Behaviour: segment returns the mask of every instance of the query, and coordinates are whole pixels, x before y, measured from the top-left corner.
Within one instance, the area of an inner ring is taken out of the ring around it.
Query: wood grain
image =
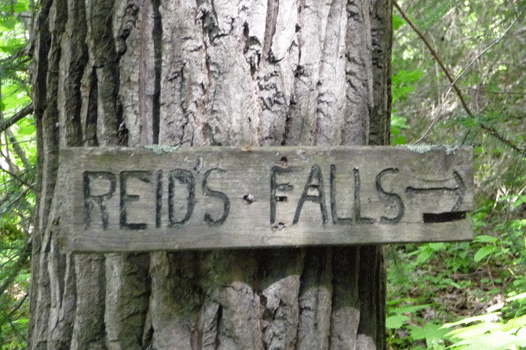
[[[64,148],[60,154],[60,172],[67,184],[63,191],[67,205],[65,232],[62,238],[63,250],[84,252],[107,252],[286,246],[331,245],[470,240],[473,236],[471,219],[466,217],[473,204],[473,164],[471,148],[450,149],[429,146],[416,148],[398,147],[268,147],[249,149],[232,147],[150,148]]]

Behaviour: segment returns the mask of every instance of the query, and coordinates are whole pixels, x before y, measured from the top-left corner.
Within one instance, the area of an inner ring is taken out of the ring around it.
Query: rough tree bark
[[[384,336],[385,278],[381,246],[167,252],[144,254],[61,254],[58,239],[61,228],[61,183],[57,179],[59,150],[65,146],[136,146],[152,144],[191,146],[200,145],[237,145],[254,147],[268,145],[342,145],[387,144],[389,137],[391,26],[391,5],[389,0],[334,0],[323,2],[312,0],[173,0],[42,0],[35,26],[33,89],[38,141],[39,190],[36,225],[33,237],[30,335],[28,349],[225,349],[385,349]]]

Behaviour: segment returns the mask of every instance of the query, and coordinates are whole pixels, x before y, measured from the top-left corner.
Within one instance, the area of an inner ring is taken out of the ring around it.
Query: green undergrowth
[[[476,237],[470,242],[412,244],[388,246],[386,251],[388,266],[388,292],[387,317],[388,349],[465,349],[469,350],[514,349],[526,349],[526,250],[524,237],[526,225],[526,194],[519,193],[515,195],[510,194],[493,199],[477,200],[476,210],[471,214]]]
[[[526,130],[526,74],[517,60],[519,56],[517,34],[522,32],[526,1],[490,1],[491,5],[475,1],[462,2],[421,0],[409,1],[399,0],[399,5],[425,36],[435,51],[433,55],[425,47],[422,40],[402,17],[399,10],[394,12],[393,75],[392,79],[393,101],[391,124],[391,145],[419,143],[472,146],[474,150],[474,209],[470,216],[474,223],[474,241],[392,245],[385,248],[388,270],[387,335],[388,349],[424,349],[511,350],[526,349],[526,141],[524,137]],[[453,90],[437,60],[437,55],[456,82],[459,91]],[[458,91],[462,94],[470,110],[461,105]]]

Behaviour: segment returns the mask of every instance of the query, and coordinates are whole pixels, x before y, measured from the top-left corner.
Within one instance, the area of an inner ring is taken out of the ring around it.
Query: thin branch
[[[393,1],[393,4],[397,9],[402,16],[423,42],[430,52],[446,76],[448,80],[452,83],[453,88],[456,92],[464,108],[468,113],[470,115],[472,115],[470,110],[465,101],[459,88],[455,84],[454,80],[440,58],[437,53],[424,35],[417,27],[414,23],[409,17],[407,13],[400,7],[396,1]]]
[[[11,145],[16,154],[22,162],[23,163],[25,168],[27,169],[31,167],[31,165],[27,157],[26,158],[25,152],[20,145],[15,136],[12,132],[11,130],[7,130],[5,131],[7,135]]]
[[[422,32],[418,29],[414,23],[409,17],[407,13],[400,7],[396,1],[392,2],[402,16],[423,42],[440,67],[451,84],[451,85],[444,99],[445,101],[451,90],[453,88],[467,114],[472,118],[474,118],[474,116],[467,104],[459,87],[455,84],[483,54],[501,41],[519,19],[522,15],[523,11],[521,11],[514,22],[509,26],[501,37],[496,40],[488,47],[479,54],[476,58],[471,61],[463,72],[454,80],[451,75],[436,52]],[[481,128],[489,133],[500,141],[519,153],[524,156],[526,151],[518,147],[499,133],[493,128],[483,123],[480,123]],[[421,138],[414,143],[420,143],[427,135],[438,119],[443,103],[442,103],[439,108],[437,115]]]
[[[30,114],[33,113],[33,104],[29,104],[29,105],[25,107],[13,116],[7,120],[5,120],[1,123],[0,124],[0,133],[4,132],[6,130],[12,126],[20,120]]]
[[[23,304],[25,302],[29,295],[29,293],[26,293],[24,296],[18,303],[10,312],[7,316],[9,318],[11,318],[15,313]]]
[[[526,154],[526,150],[520,148],[514,144],[514,143],[507,139],[502,135],[495,129],[483,123],[480,123],[480,127],[494,137],[523,156],[525,156]]]
[[[464,87],[461,89],[465,89],[479,92],[489,94],[494,94],[513,95],[517,95],[526,96],[526,92],[514,91],[496,91],[478,88]]]
[[[489,50],[494,46],[501,42],[503,39],[511,29],[518,21],[522,15],[523,11],[521,10],[519,14],[515,20],[505,31],[502,35],[491,44],[472,60],[464,70],[452,83],[454,86],[458,80],[470,69],[473,64]]]
[[[26,263],[31,253],[30,245],[26,242],[24,246],[20,252],[19,259],[12,268],[11,272],[5,281],[0,287],[0,295],[2,295],[6,290],[13,282],[18,275],[20,271]]]
[[[0,166],[0,170],[5,172],[12,177],[17,180],[21,183],[25,185],[30,189],[33,191],[35,190],[34,186],[23,179],[17,175],[10,171]]]

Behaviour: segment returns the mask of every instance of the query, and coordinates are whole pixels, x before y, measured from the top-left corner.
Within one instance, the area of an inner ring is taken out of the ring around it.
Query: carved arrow
[[[419,188],[410,186],[406,187],[405,191],[407,195],[411,195],[418,194],[440,191],[452,192],[456,194],[458,198],[451,211],[454,212],[458,210],[463,201],[466,188],[464,182],[461,177],[457,171],[453,171],[453,177],[455,181],[456,187],[439,187]]]

